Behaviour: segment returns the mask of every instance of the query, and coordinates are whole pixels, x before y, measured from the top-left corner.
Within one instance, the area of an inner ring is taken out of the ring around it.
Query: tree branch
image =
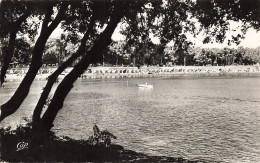
[[[65,15],[65,13],[67,9],[68,5],[68,4],[67,2],[63,2],[61,6],[57,15],[50,25],[48,26],[47,31],[49,32],[53,32],[53,31],[58,25],[63,19],[64,21]]]
[[[51,16],[53,13],[53,6],[49,6],[49,8],[45,11],[45,15],[42,25],[41,35],[40,33],[41,36],[44,32],[45,34],[45,32],[48,27],[48,25],[51,20]]]
[[[53,85],[57,79],[60,74],[77,58],[85,53],[86,42],[93,30],[93,28],[95,24],[95,19],[92,17],[89,25],[88,28],[87,32],[86,32],[81,40],[81,44],[76,53],[75,53],[60,66],[58,68],[49,78],[47,84],[46,84],[39,100],[34,110],[33,117],[33,124],[36,125],[39,123],[41,113],[44,106],[45,102],[47,99]]]

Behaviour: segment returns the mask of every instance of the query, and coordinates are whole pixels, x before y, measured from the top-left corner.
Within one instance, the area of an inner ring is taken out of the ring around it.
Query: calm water
[[[180,78],[177,77],[173,78],[150,78],[154,88],[150,90],[143,90],[138,88],[135,84],[149,82],[149,78],[96,79],[83,79],[76,82],[73,89],[67,98],[63,108],[59,113],[56,119],[54,131],[59,135],[65,135],[78,139],[87,138],[93,133],[92,128],[94,124],[97,124],[101,130],[107,129],[118,137],[115,142],[129,149],[153,155],[162,155],[176,157],[183,157],[189,159],[200,159],[227,162],[260,162],[260,77],[184,77]],[[14,125],[18,123],[22,117],[32,113],[33,107],[38,98],[44,83],[39,81],[34,83],[30,94],[20,109],[13,115],[3,121],[3,125]],[[0,104],[4,103],[12,94],[18,83],[7,83],[5,88],[0,90]]]

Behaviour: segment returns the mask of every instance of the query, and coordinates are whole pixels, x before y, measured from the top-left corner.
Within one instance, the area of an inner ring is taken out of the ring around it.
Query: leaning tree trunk
[[[16,35],[17,32],[13,32],[13,30],[10,34],[9,39],[9,41],[6,53],[4,54],[3,59],[4,60],[3,63],[0,74],[1,79],[0,80],[0,85],[2,85],[4,83],[7,70],[11,61],[12,57],[13,57],[14,47]]]
[[[95,20],[92,16],[91,20],[90,24],[89,24],[87,32],[85,33],[81,41],[81,44],[76,53],[75,53],[67,60],[60,66],[58,68],[53,74],[48,77],[48,79],[47,83],[44,88],[40,98],[34,110],[33,116],[32,121],[33,119],[33,130],[37,127],[40,120],[40,116],[45,103],[47,99],[53,85],[56,81],[59,75],[76,59],[80,56],[82,56],[86,51],[86,45],[87,39],[88,39],[90,34],[92,33],[94,25],[95,25]]]
[[[13,56],[15,40],[16,38],[16,34],[18,33],[19,29],[19,28],[24,21],[28,18],[30,14],[30,10],[27,10],[16,22],[11,25],[13,26],[12,29],[10,31],[9,41],[6,54],[5,54],[3,58],[4,58],[3,63],[0,74],[0,84],[1,86],[4,82],[5,76],[10,63]],[[1,30],[5,30],[7,29],[3,29]]]
[[[43,136],[47,136],[50,130],[53,126],[53,122],[59,110],[63,107],[63,103],[68,93],[69,93],[73,86],[73,84],[89,65],[91,63],[96,62],[101,60],[102,56],[101,57],[102,50],[104,50],[111,42],[111,37],[117,25],[120,21],[124,14],[123,13],[123,8],[117,1],[117,6],[115,7],[113,12],[111,16],[110,17],[110,21],[107,26],[105,30],[100,35],[98,39],[95,43],[92,48],[73,69],[63,80],[59,85],[56,90],[52,100],[43,116],[41,120],[41,127]]]
[[[42,25],[42,30],[40,35],[36,42],[30,67],[27,73],[19,86],[14,94],[9,101],[2,105],[0,109],[1,109],[0,122],[5,118],[10,115],[14,113],[20,106],[26,97],[29,93],[30,89],[30,87],[36,75],[42,64],[42,62],[41,62],[44,49],[47,40],[51,34],[58,25],[64,18],[66,9],[67,9],[68,4],[63,4],[60,9],[57,15],[50,25],[48,26],[49,23],[51,19],[52,11],[52,7],[48,10],[46,14]]]

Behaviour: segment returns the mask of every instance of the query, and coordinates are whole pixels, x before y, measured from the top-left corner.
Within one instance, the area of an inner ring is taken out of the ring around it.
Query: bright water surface
[[[101,130],[107,129],[119,138],[114,142],[120,144],[126,148],[151,155],[162,155],[174,157],[181,157],[189,159],[199,159],[226,162],[260,162],[260,77],[229,77],[182,77],[160,78],[150,78],[154,88],[150,90],[140,89],[137,87],[137,83],[142,83],[149,82],[149,78],[94,79],[81,79],[76,82],[73,89],[67,97],[63,108],[59,113],[56,119],[54,131],[59,135],[64,135],[79,139],[85,139],[93,134],[92,128],[94,124],[97,124]],[[2,122],[3,126],[12,125],[16,125],[26,114],[31,114],[43,86],[45,82],[37,81],[33,85],[30,94],[20,109],[14,114],[6,119]],[[0,104],[4,103],[13,93],[19,83],[6,83],[5,88],[0,90]]]

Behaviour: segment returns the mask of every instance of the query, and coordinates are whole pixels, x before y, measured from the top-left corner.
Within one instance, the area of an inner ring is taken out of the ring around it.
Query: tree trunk
[[[42,62],[41,62],[44,49],[47,40],[53,31],[63,19],[68,5],[67,4],[63,4],[60,9],[56,17],[49,26],[47,26],[51,17],[51,16],[50,12],[46,12],[44,20],[42,26],[42,30],[40,35],[36,42],[30,67],[26,75],[19,86],[14,94],[11,98],[11,99],[1,106],[1,109],[0,122],[5,118],[10,115],[14,113],[20,106],[26,97],[29,93],[30,89],[30,87],[36,75],[42,64]]]
[[[0,78],[0,87],[4,82],[5,76],[10,63],[13,56],[15,40],[16,39],[16,35],[19,30],[19,28],[24,21],[29,17],[30,13],[30,9],[29,9],[12,25],[13,27],[10,31],[9,44],[8,42],[7,52],[4,56],[4,59],[3,64],[1,69]],[[5,30],[7,29],[3,29],[1,30]]]
[[[42,118],[41,123],[42,134],[46,136],[49,132],[50,130],[53,126],[53,122],[59,110],[63,107],[63,103],[68,93],[69,93],[73,86],[73,84],[89,65],[91,63],[95,63],[99,61],[101,61],[102,57],[101,53],[111,42],[111,37],[114,31],[124,14],[123,13],[123,8],[124,7],[120,6],[120,3],[116,1],[116,6],[111,16],[110,15],[110,20],[105,30],[100,35],[98,39],[91,49],[73,69],[63,80],[59,85],[55,92],[54,96],[48,108],[44,114]]]
[[[4,58],[2,69],[1,67],[1,71],[0,78],[1,76],[0,82],[1,86],[4,82],[6,73],[12,58],[13,57],[14,47],[16,35],[17,32],[11,32],[10,34],[9,41],[6,54],[4,55],[3,60]]]

